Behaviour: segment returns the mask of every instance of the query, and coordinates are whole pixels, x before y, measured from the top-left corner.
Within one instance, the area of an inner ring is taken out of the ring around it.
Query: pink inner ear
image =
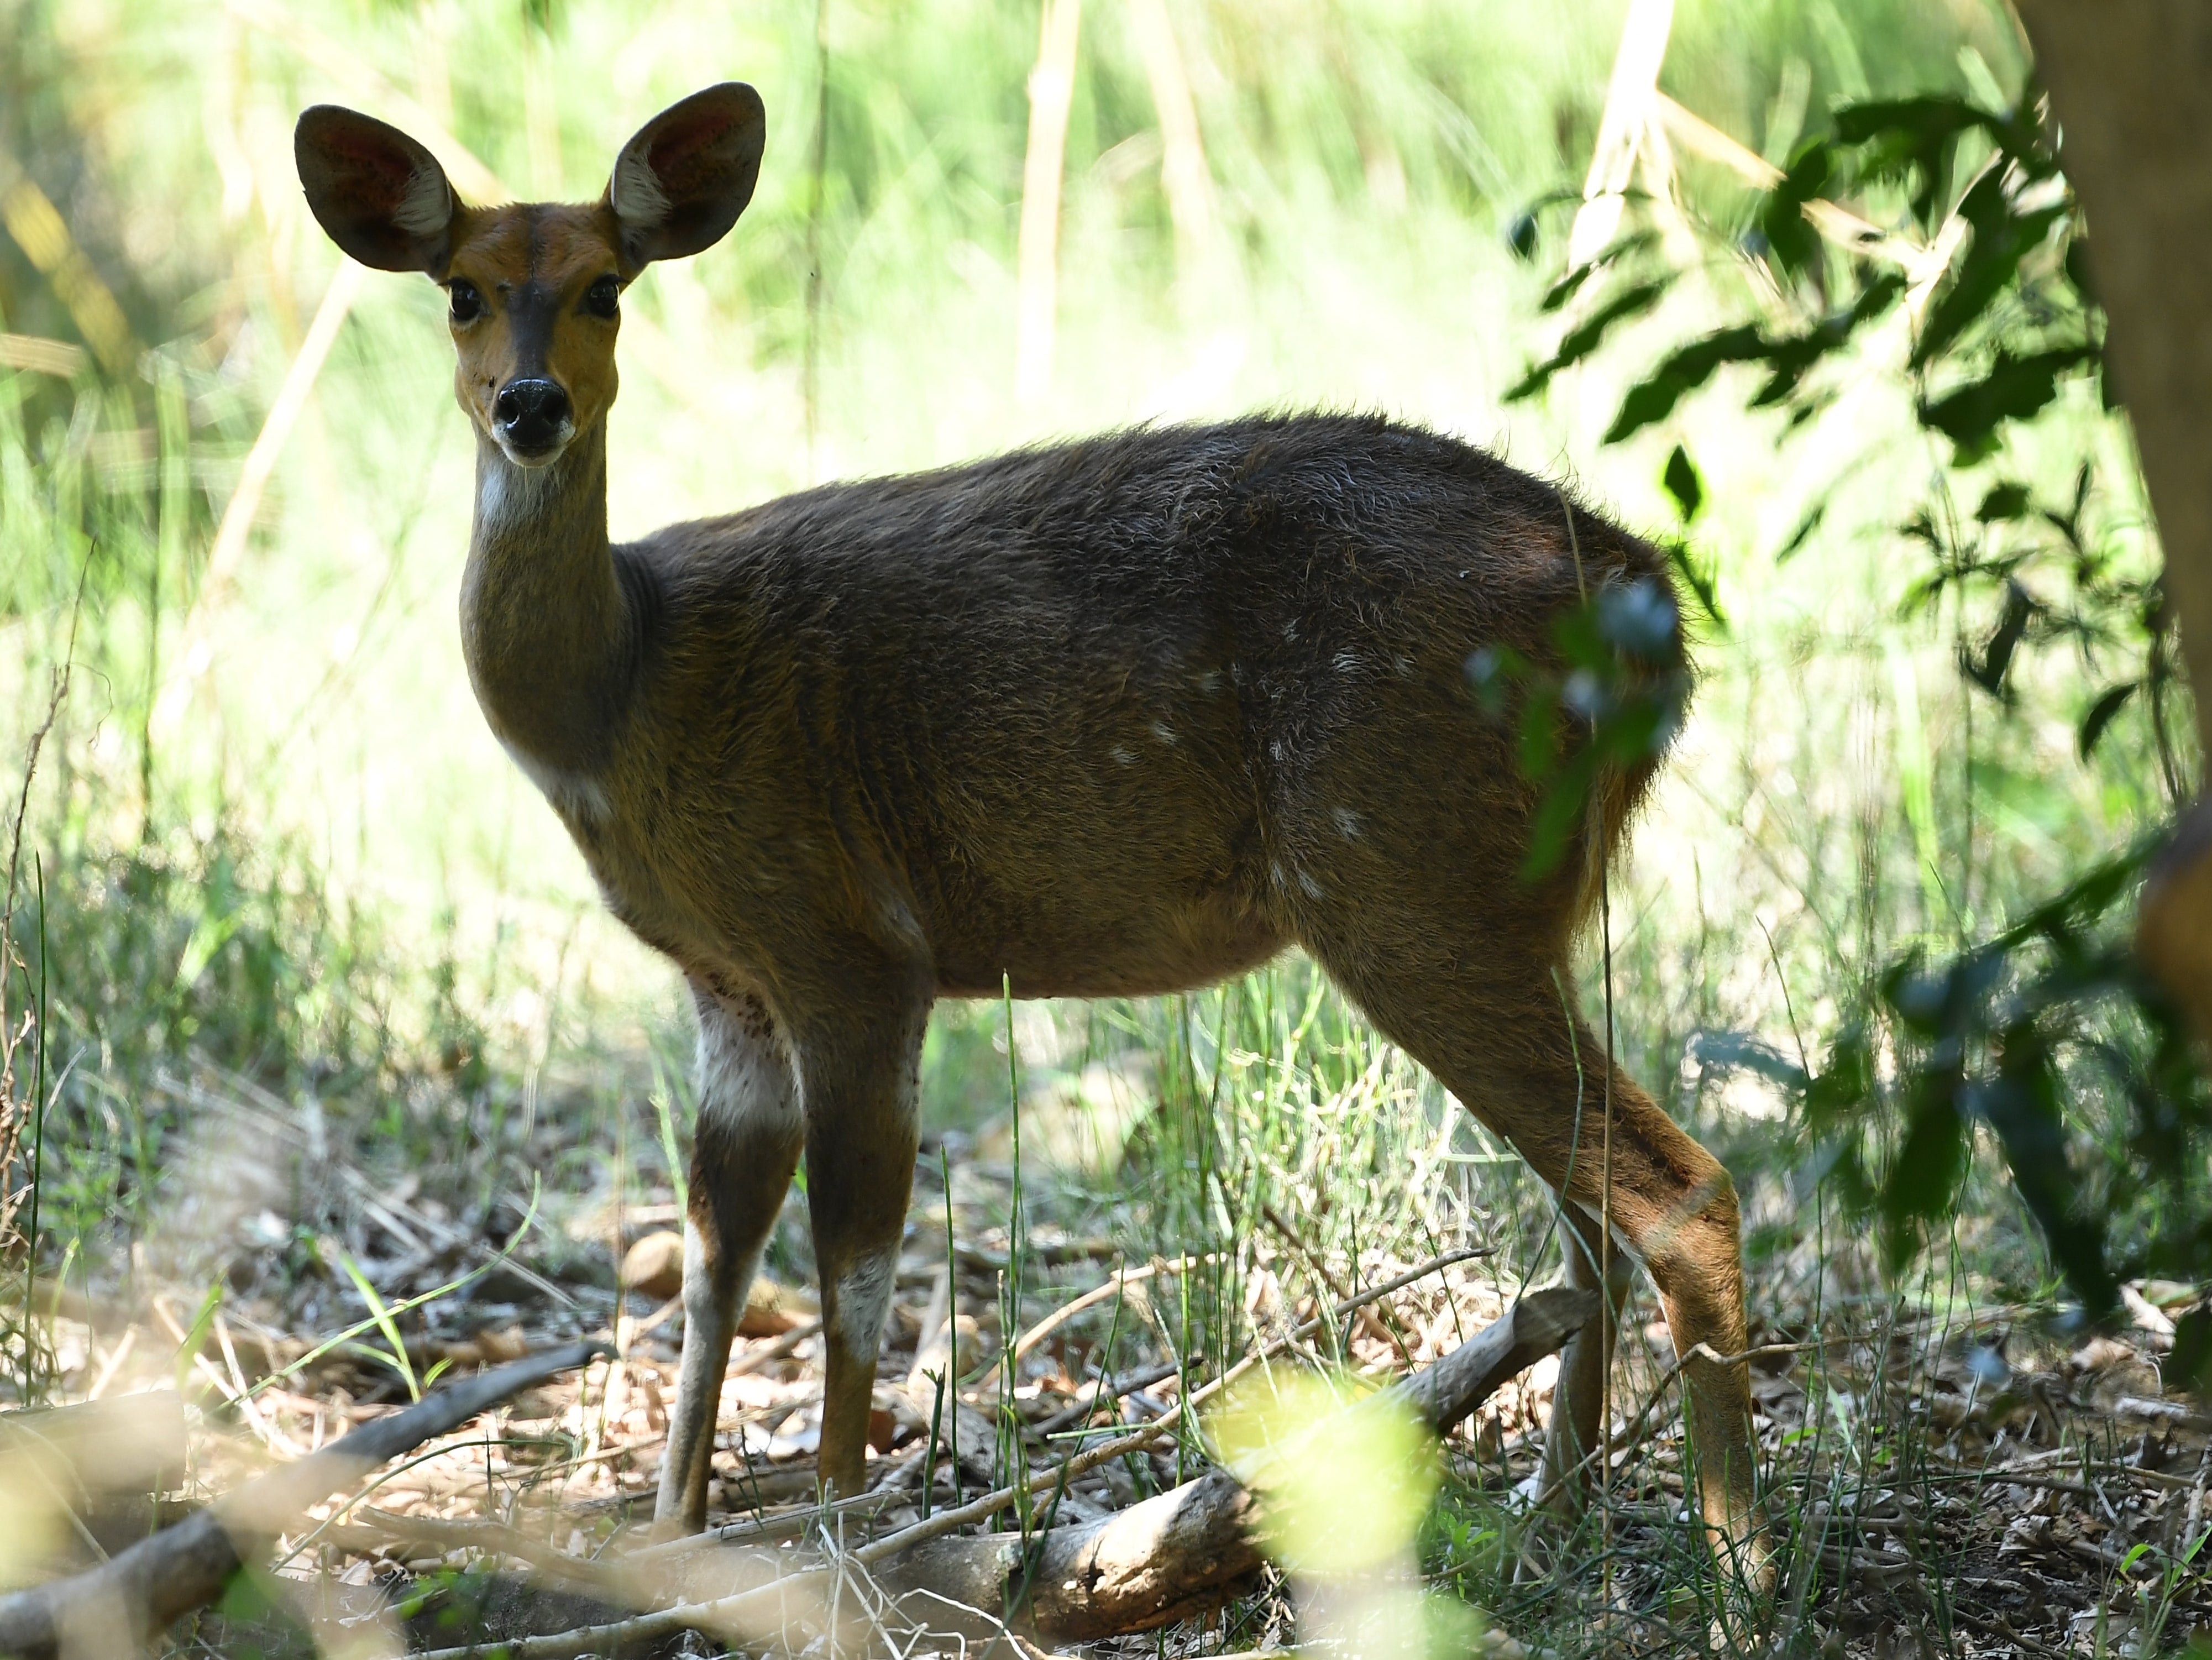
[[[648,150],[648,165],[664,184],[680,192],[704,172],[708,153],[726,135],[732,124],[714,112],[701,112],[686,119],[671,124],[668,129],[656,133]]]
[[[352,183],[358,191],[380,192],[389,204],[396,204],[404,196],[414,176],[414,164],[406,157],[395,155],[387,145],[368,143],[342,143],[335,147],[344,167],[355,175]]]

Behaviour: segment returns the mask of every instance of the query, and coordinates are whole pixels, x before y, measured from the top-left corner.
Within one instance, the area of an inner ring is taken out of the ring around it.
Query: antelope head
[[[313,213],[333,241],[360,263],[380,270],[422,272],[446,289],[457,356],[456,397],[479,431],[515,466],[545,467],[603,420],[617,392],[615,350],[623,291],[650,262],[702,252],[727,233],[753,194],[765,138],[763,103],[751,86],[727,82],[693,94],[653,118],[623,149],[598,202],[471,207],[459,201],[437,160],[420,143],[389,125],[341,106],[316,106],[301,115],[295,131],[296,165]]]

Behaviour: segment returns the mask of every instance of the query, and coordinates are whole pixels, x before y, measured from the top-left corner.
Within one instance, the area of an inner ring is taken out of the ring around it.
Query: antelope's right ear
[[[299,119],[295,136],[295,164],[310,206],[319,224],[343,251],[365,265],[388,271],[422,272],[442,278],[451,258],[451,226],[458,206],[442,167],[424,147],[386,123],[343,107],[324,105],[308,108]]]

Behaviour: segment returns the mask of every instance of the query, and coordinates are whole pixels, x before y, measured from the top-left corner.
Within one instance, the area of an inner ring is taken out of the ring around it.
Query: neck
[[[636,623],[617,574],[606,529],[605,430],[601,423],[578,438],[557,461],[539,469],[519,468],[479,433],[475,519],[460,603],[464,650],[474,689],[494,733],[529,766],[588,774],[603,767],[626,703],[636,658]]]

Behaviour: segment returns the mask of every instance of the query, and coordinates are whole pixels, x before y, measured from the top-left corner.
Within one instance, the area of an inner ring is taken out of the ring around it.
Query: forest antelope
[[[1210,984],[1301,946],[1365,1012],[1556,1188],[1587,1250],[1566,1253],[1571,1281],[1596,1285],[1602,1103],[1608,1099],[1613,1233],[1655,1282],[1686,1374],[1705,1518],[1717,1537],[1764,1554],[1755,1522],[1737,1201],[1725,1171],[1620,1071],[1565,1000],[1570,950],[1656,761],[1594,792],[1574,856],[1544,880],[1520,878],[1539,794],[1516,766],[1512,735],[1475,709],[1463,666],[1486,643],[1554,660],[1553,624],[1590,588],[1672,581],[1654,549],[1494,458],[1443,436],[1377,418],[1312,415],[1127,431],[914,476],[831,485],[611,545],[606,522],[606,439],[622,292],[650,262],[699,254],[727,233],[752,194],[763,148],[763,105],[752,88],[726,82],[674,104],[629,139],[594,204],[467,206],[424,147],[368,116],[319,106],[299,120],[295,158],[311,209],[340,248],[370,267],[424,273],[448,292],[459,400],[477,431],[477,501],[459,614],[471,684],[491,729],[563,819],[615,914],[685,975],[697,1012],[698,1116],[689,1189],[683,1363],[657,1501],[664,1524],[704,1524],[719,1395],[741,1302],[802,1150],[826,1326],[820,1476],[829,1490],[859,1491],[879,1344],[915,1171],[917,1055],[934,999],[994,995],[1139,997]],[[1608,1322],[1569,1349],[1547,1456],[1568,1473],[1596,1441]]]

